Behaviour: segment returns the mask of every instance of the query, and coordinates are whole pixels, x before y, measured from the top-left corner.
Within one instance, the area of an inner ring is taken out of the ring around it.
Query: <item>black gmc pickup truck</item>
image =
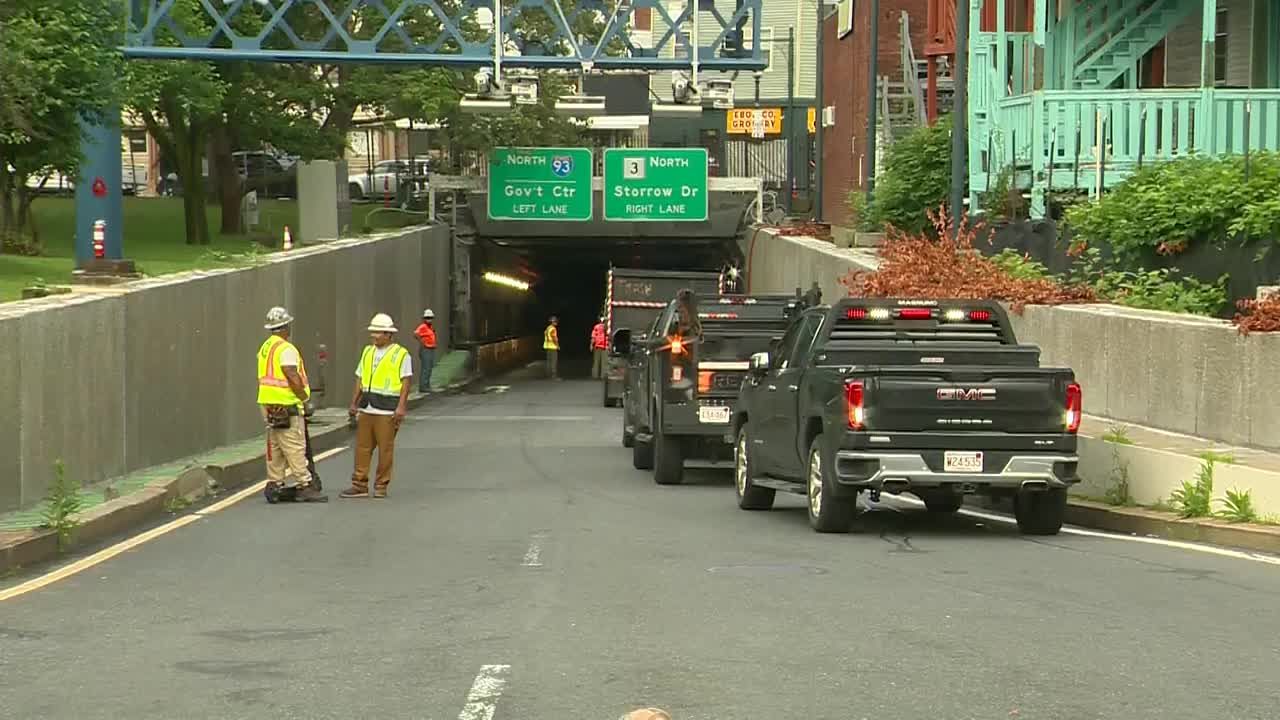
[[[856,510],[856,497],[865,490],[877,501],[881,492],[915,494],[931,512],[955,512],[967,494],[1013,497],[1018,527],[1026,534],[1056,534],[1062,525],[1068,487],[1077,482],[1076,434],[1081,416],[1081,390],[1070,369],[1039,367],[1039,348],[1017,343],[1004,310],[995,301],[850,299],[805,310],[792,322],[775,351],[753,355],[731,425],[735,438],[735,477],[739,507],[751,510],[771,509],[776,490],[806,495],[811,526],[819,532],[848,532]]]
[[[700,329],[691,336],[687,316],[682,323],[680,301],[673,299],[645,333],[627,348],[629,361],[624,380],[623,444],[633,449],[633,465],[638,469],[652,469],[657,484],[679,484],[682,480],[685,459],[730,460],[733,436],[729,428],[740,388],[747,374],[749,357],[780,339],[792,316],[802,308],[795,298],[784,296],[714,296],[694,303]]]

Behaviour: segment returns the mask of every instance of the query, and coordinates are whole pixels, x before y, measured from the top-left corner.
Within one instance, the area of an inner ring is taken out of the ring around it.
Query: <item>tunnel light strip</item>
[[[486,281],[501,285],[522,291],[527,291],[530,286],[527,282],[501,274],[492,272],[485,272],[483,277]]]

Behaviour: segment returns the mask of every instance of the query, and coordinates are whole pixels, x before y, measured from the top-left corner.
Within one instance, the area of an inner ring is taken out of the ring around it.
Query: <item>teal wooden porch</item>
[[[1012,172],[1019,188],[1030,192],[1032,217],[1043,216],[1047,191],[1084,190],[1094,195],[1124,180],[1141,166],[1193,155],[1217,156],[1262,151],[1280,151],[1280,0],[1081,0],[970,0],[969,163],[971,208],[1004,172]],[[1228,36],[1223,4],[1236,13]],[[1182,87],[1166,87],[1171,79]]]

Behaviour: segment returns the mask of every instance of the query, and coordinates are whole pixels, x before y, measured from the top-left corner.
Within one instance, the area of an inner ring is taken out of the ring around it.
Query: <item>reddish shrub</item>
[[[906,233],[890,228],[880,252],[880,265],[876,271],[851,273],[841,280],[853,297],[899,297],[941,299],[994,299],[1008,303],[1017,314],[1028,304],[1045,305],[1075,304],[1094,302],[1098,299],[1089,287],[1064,285],[1047,278],[1028,279],[1014,277],[973,248],[977,229],[963,221],[958,233],[946,210],[928,213],[938,240],[928,234]]]
[[[1238,312],[1232,317],[1232,322],[1238,329],[1241,334],[1248,334],[1254,332],[1275,332],[1280,331],[1280,295],[1273,295],[1261,301],[1244,299],[1237,303]]]

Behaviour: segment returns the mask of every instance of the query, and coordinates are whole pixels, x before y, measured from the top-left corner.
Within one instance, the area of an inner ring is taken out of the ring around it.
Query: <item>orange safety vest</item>
[[[597,323],[592,330],[591,340],[593,349],[600,350],[607,349],[608,345],[604,323]]]

